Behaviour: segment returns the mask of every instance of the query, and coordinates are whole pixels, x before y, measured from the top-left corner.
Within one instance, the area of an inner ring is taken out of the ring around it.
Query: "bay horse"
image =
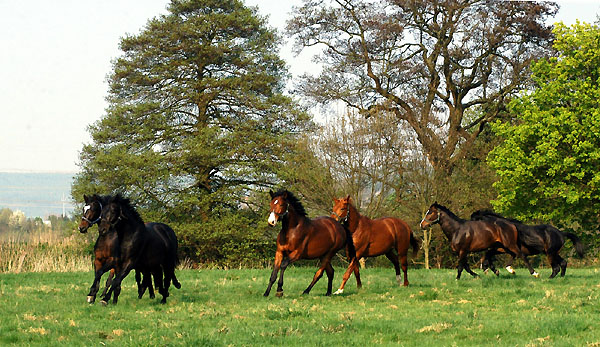
[[[116,274],[107,293],[103,296],[101,303],[106,305],[114,291],[113,303],[117,303],[121,282],[132,269],[138,269],[143,273],[151,273],[154,278],[154,283],[162,297],[161,303],[166,303],[166,299],[169,295],[168,289],[172,280],[176,288],[181,288],[175,276],[174,270],[177,263],[176,246],[169,249],[169,244],[176,241],[175,234],[169,226],[163,225],[169,230],[162,230],[158,227],[161,223],[150,223],[146,225],[128,199],[118,194],[109,199],[108,204],[102,208],[99,231],[103,233],[112,232],[118,235],[120,246],[115,270]],[[170,230],[171,236],[164,232]]]
[[[432,225],[439,223],[443,232],[449,241],[453,251],[458,254],[458,264],[457,268],[458,272],[456,279],[460,279],[461,275],[463,269],[473,276],[478,278],[478,275],[471,270],[467,261],[467,255],[472,252],[478,252],[490,249],[496,249],[501,248],[509,254],[518,256],[523,259],[529,270],[533,276],[538,277],[539,275],[531,266],[526,258],[522,255],[518,232],[515,226],[509,223],[498,220],[493,222],[477,220],[467,220],[461,219],[444,206],[435,203],[430,206],[420,224],[421,229],[429,228]]]
[[[95,277],[87,297],[87,303],[94,303],[99,288],[99,283],[103,274],[110,270],[105,287],[101,296],[105,295],[113,279],[120,246],[116,233],[100,233],[94,246],[94,267]],[[107,204],[110,196],[102,196],[95,194],[90,196],[84,195],[84,205],[81,220],[78,227],[81,233],[86,233],[89,228],[100,222],[102,206]],[[140,273],[136,268],[135,275],[136,281],[138,288],[138,298],[141,298],[147,287],[152,300],[155,296],[154,291],[149,274],[144,274],[144,281],[142,282]]]
[[[283,278],[285,270],[290,263],[302,259],[320,259],[320,266],[308,287],[304,290],[303,294],[308,294],[316,283],[322,276],[325,270],[328,278],[326,297],[331,295],[334,274],[334,270],[331,264],[332,257],[341,249],[345,247],[350,258],[354,260],[355,256],[354,246],[349,231],[331,217],[325,216],[312,219],[308,218],[304,208],[298,199],[290,192],[285,190],[274,193],[270,191],[271,200],[268,221],[268,225],[274,226],[281,220],[282,228],[277,237],[277,246],[272,273],[264,297],[268,296],[280,269],[281,271],[276,294],[279,297],[283,296]]]
[[[344,198],[334,199],[334,203],[332,217],[350,231],[356,251],[356,257],[350,263],[345,273],[340,288],[333,294],[339,294],[343,293],[345,285],[352,273],[355,273],[358,288],[362,288],[358,267],[358,261],[364,257],[373,257],[384,255],[389,259],[394,266],[398,284],[409,285],[407,277],[407,258],[409,246],[413,248],[413,255],[417,255],[419,244],[407,223],[401,219],[389,217],[374,219],[361,215],[352,203],[349,195]],[[404,274],[404,283],[401,282],[400,263]]]
[[[492,221],[501,220],[514,225],[518,230],[521,242],[521,250],[525,258],[530,255],[545,254],[552,269],[550,278],[554,278],[560,271],[562,277],[566,274],[567,261],[560,256],[559,252],[565,244],[565,236],[571,240],[579,257],[584,257],[583,245],[580,240],[574,233],[563,232],[549,224],[527,225],[516,219],[507,218],[491,211],[483,210],[477,210],[471,216],[471,220],[485,220]],[[490,250],[485,254],[484,271],[488,266],[494,273],[498,274],[493,264],[494,255],[502,252],[501,248],[500,250]]]

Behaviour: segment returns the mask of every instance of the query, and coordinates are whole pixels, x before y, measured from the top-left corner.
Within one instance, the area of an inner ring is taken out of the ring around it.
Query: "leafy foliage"
[[[499,194],[498,199],[493,202],[494,206],[505,212],[525,219],[552,222],[560,226],[572,228],[581,228],[587,231],[598,230],[600,223],[600,174],[598,167],[600,156],[600,26],[578,23],[569,28],[559,22],[555,29],[554,47],[559,54],[555,57],[544,59],[533,65],[533,77],[537,88],[510,103],[510,111],[515,118],[513,122],[495,123],[494,130],[505,140],[489,154],[490,165],[496,169],[499,178],[495,186]]]
[[[554,4],[519,1],[506,2],[475,0],[459,1],[393,0],[378,1],[366,0],[328,0],[324,1],[306,1],[303,6],[297,8],[288,24],[288,33],[295,38],[297,50],[315,45],[325,48],[316,58],[324,67],[318,76],[304,75],[298,88],[303,94],[320,103],[341,102],[367,116],[380,116],[383,111],[391,113],[409,125],[436,173],[450,174],[469,150],[487,122],[497,117],[504,109],[505,100],[527,84],[530,62],[548,53],[551,32],[544,20],[555,13],[557,8]],[[473,119],[467,117],[468,111],[482,106],[481,116]]]
[[[248,202],[254,192],[278,182],[278,173],[298,134],[310,127],[310,119],[282,92],[287,75],[284,62],[277,56],[279,39],[254,9],[245,7],[240,0],[173,0],[168,8],[169,14],[152,19],[139,34],[124,37],[121,42],[122,55],[115,60],[109,80],[109,106],[104,117],[89,128],[93,142],[84,146],[80,156],[81,171],[76,177],[71,194],[78,202],[84,194],[120,192],[134,199],[144,217],[151,217],[158,221],[185,224],[201,223],[192,227],[198,240],[205,238],[201,233],[239,228],[240,224],[222,216],[233,213]],[[256,215],[246,221],[252,225]],[[221,220],[219,228],[211,224]]]

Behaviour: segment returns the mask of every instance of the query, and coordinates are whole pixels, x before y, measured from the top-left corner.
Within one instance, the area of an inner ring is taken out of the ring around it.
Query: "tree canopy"
[[[305,75],[298,87],[301,93],[321,103],[342,102],[367,116],[376,116],[383,111],[395,114],[398,120],[409,124],[435,172],[448,176],[471,148],[486,123],[496,117],[504,109],[505,101],[528,83],[528,67],[531,62],[548,53],[551,31],[544,21],[557,11],[556,4],[519,1],[510,2],[475,0],[462,1],[440,0],[338,0],[308,1],[296,9],[287,27],[288,34],[295,38],[297,50],[311,46],[321,46],[325,48],[316,59],[324,68],[318,76]],[[477,117],[467,117],[468,111],[478,108]]]
[[[600,27],[596,24],[577,23],[570,28],[558,22],[555,28],[554,47],[559,54],[555,57],[544,59],[533,65],[534,90],[521,96],[510,104],[510,111],[514,118],[513,122],[495,123],[494,130],[505,140],[489,154],[489,164],[497,170],[498,180],[495,186],[500,196],[493,203],[498,209],[522,218],[551,221],[559,225],[571,227],[582,227],[587,230],[596,230],[600,224],[600,173],[599,169],[600,151]]]
[[[284,61],[278,55],[280,39],[254,8],[245,7],[241,0],[173,0],[168,7],[168,14],[150,20],[140,33],[123,37],[120,46],[123,54],[114,60],[109,82],[108,108],[102,119],[89,127],[92,143],[85,145],[80,154],[81,171],[76,177],[72,192],[76,201],[81,201],[83,194],[121,192],[131,197],[146,213],[177,221],[212,221],[215,230],[214,220],[251,203],[253,193],[278,182],[277,176],[299,133],[311,127],[311,120],[283,91],[288,75]]]

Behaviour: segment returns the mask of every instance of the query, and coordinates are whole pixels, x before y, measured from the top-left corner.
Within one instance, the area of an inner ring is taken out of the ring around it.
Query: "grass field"
[[[342,296],[325,297],[326,277],[322,278],[309,295],[301,295],[316,269],[311,267],[289,267],[286,273],[283,298],[262,296],[271,270],[181,270],[176,273],[183,286],[180,290],[171,288],[171,296],[165,306],[146,297],[138,301],[132,274],[127,278],[118,304],[104,307],[99,304],[89,305],[84,301],[92,278],[92,272],[0,274],[0,345],[111,345],[115,346],[142,345],[187,345],[200,346],[287,345],[319,346],[346,345],[465,346],[469,345],[550,346],[600,346],[600,269],[568,269],[566,278],[530,278],[525,269],[518,269],[516,277],[503,272],[499,278],[488,274],[477,280],[465,275],[459,282],[455,280],[455,270],[409,269],[409,288],[398,287],[391,268],[369,268],[362,271],[364,287],[358,292],[353,277]],[[337,266],[334,287],[340,284],[342,269]],[[550,270],[544,269],[541,275],[548,277]]]

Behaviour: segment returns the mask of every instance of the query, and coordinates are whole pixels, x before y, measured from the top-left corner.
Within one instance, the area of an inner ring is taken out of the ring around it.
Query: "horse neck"
[[[461,219],[448,214],[445,211],[439,214],[440,218],[439,223],[443,232],[450,242],[454,233],[459,230],[460,226],[465,222]]]
[[[354,233],[358,227],[360,219],[363,218],[358,211],[354,205],[349,203],[348,206],[348,227],[351,233]]]

